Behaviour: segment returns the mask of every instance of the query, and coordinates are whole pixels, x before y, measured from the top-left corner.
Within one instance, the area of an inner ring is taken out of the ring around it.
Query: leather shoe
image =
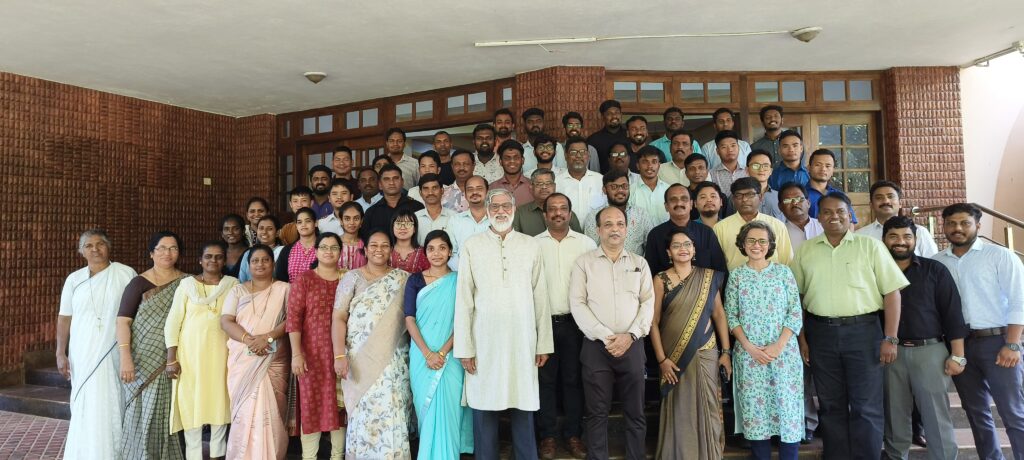
[[[805,445],[807,445],[814,441],[814,431],[812,430],[806,430],[805,435],[805,436],[800,442],[800,444]]]
[[[921,434],[917,434],[912,437],[912,444],[922,447],[926,448],[927,446],[927,441],[925,437]]]
[[[570,437],[567,441],[569,451],[572,456],[577,459],[582,459],[586,458],[587,454],[587,450],[585,445],[582,440],[578,437]]]
[[[557,444],[555,438],[549,437],[542,440],[539,447],[539,454],[541,459],[548,460],[553,460],[556,454]]]

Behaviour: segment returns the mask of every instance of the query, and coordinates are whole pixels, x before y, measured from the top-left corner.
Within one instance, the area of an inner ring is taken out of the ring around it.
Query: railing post
[[[928,216],[928,225],[929,233],[934,237],[936,233],[935,234],[936,228],[936,220],[935,216]]]
[[[1011,225],[1007,224],[1004,229],[1005,240],[1007,248],[1013,250],[1015,249],[1014,242],[1013,233],[1013,229]]]

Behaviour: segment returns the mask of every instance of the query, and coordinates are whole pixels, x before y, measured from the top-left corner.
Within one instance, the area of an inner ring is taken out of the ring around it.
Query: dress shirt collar
[[[576,232],[569,228],[567,233],[563,240],[571,238],[576,239],[584,236],[583,234]],[[549,230],[545,230],[545,231],[533,237],[539,239],[543,238],[554,239]]]
[[[845,233],[838,246],[834,246],[837,248],[841,246],[845,243],[854,240],[854,232],[849,230],[848,229]],[[820,236],[822,237],[818,244],[824,244],[830,247],[833,247],[829,241],[827,234],[823,232]]]
[[[982,251],[985,243],[980,237],[976,237],[975,241],[964,255],[966,256],[969,253],[973,251]],[[947,256],[957,259],[963,258],[956,256],[953,252],[953,245],[952,244],[940,253]]]

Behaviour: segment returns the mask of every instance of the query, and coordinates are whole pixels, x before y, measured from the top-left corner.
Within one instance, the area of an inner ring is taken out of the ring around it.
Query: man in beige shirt
[[[570,279],[569,302],[572,315],[585,337],[580,354],[586,410],[587,451],[592,458],[609,458],[607,420],[615,386],[619,389],[626,426],[626,458],[645,458],[646,421],[643,413],[645,352],[641,338],[649,333],[653,317],[654,293],[652,275],[645,259],[624,249],[627,221],[625,213],[617,207],[611,206],[596,212],[600,248],[582,254],[577,260]]]

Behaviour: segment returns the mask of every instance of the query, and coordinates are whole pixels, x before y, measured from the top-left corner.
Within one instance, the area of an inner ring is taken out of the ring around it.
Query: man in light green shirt
[[[818,218],[825,233],[804,242],[791,265],[806,311],[804,328],[800,334],[801,351],[811,370],[820,405],[820,420],[825,458],[847,458],[850,452],[881,452],[884,426],[883,393],[883,366],[896,360],[901,302],[899,290],[910,284],[880,241],[850,231],[851,207],[849,199],[840,192],[832,192],[820,198]],[[880,325],[879,311],[884,311],[884,328]]]
[[[777,246],[775,252],[769,260],[775,262],[788,265],[792,259],[793,255],[792,247],[787,228],[783,222],[769,215],[759,212],[761,196],[759,183],[755,178],[745,177],[732,183],[731,197],[736,213],[714,224],[713,230],[726,258],[727,266],[730,271],[735,268],[746,263],[747,257],[742,254],[736,243],[736,239],[742,227],[749,222],[755,220],[765,222],[773,231]]]

